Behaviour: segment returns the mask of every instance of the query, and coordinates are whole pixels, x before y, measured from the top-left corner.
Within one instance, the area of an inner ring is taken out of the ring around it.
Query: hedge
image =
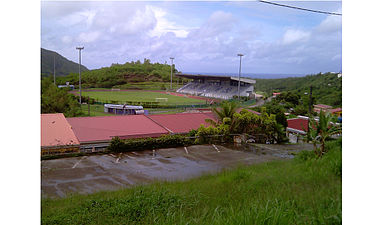
[[[121,139],[118,137],[114,137],[111,141],[108,150],[115,152],[123,152],[149,149],[162,148],[177,147],[190,145],[194,143],[193,139],[186,136],[178,135],[164,135],[158,138],[151,138],[125,139]]]

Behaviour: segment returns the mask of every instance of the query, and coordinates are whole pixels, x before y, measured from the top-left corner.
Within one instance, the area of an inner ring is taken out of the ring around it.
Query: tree
[[[340,134],[342,131],[341,125],[336,125],[337,118],[328,113],[329,114],[326,114],[321,110],[319,114],[319,120],[317,121],[313,118],[309,118],[309,124],[306,139],[307,142],[311,141],[313,143],[314,147],[315,154],[319,157],[321,157],[325,152],[325,144],[327,139],[333,135],[338,134]],[[320,147],[316,146],[320,143]]]
[[[226,123],[229,123],[233,121],[234,114],[239,107],[239,106],[236,102],[232,101],[223,101],[220,108],[212,108],[213,111],[216,115],[218,119],[218,122],[213,121],[215,120],[210,119],[206,119],[206,122],[216,127],[226,121]]]
[[[68,90],[62,88],[58,88],[52,83],[50,78],[44,80],[43,78],[41,88],[42,86],[41,93],[41,113],[64,113],[65,116],[70,117],[81,115],[81,110],[78,102],[74,95],[68,93]]]

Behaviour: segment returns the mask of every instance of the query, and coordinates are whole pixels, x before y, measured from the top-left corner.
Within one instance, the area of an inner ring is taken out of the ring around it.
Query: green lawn
[[[161,100],[157,100],[164,104],[204,104],[207,102],[204,100],[202,100],[185,97],[170,95],[162,93],[146,91],[97,91],[93,92],[93,91],[87,92],[89,91],[83,91],[82,94],[84,96],[88,96],[98,101],[104,102],[115,101],[124,102],[128,101],[137,102],[135,101],[142,102],[157,102],[156,98],[167,98],[167,101]]]
[[[328,153],[321,159],[313,158],[311,152],[304,152],[295,159],[291,160],[277,161],[239,168],[222,172],[216,175],[209,175],[183,182],[163,182],[115,191],[109,191],[86,195],[76,195],[61,199],[42,199],[42,224],[211,224],[287,224],[342,224],[342,218],[341,140],[332,142],[327,145]]]
[[[180,113],[185,111],[185,109],[181,108],[175,109],[177,108],[144,108],[149,111],[149,114],[169,114]],[[94,104],[96,105],[90,105],[90,116],[113,116],[116,114],[109,113],[105,113],[104,110],[104,105],[100,105]],[[88,113],[88,105],[83,103],[81,107],[83,114],[82,116],[89,116]]]
[[[90,105],[90,116],[113,116],[116,114],[106,113],[104,111],[104,105],[100,105],[94,104],[96,105]],[[83,114],[82,116],[89,116],[88,113],[88,105],[83,103],[81,107]]]

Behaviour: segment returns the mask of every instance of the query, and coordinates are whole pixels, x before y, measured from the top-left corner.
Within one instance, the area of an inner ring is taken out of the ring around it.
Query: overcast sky
[[[55,51],[71,60],[78,62],[78,53],[75,46],[84,46],[81,63],[91,69],[109,66],[113,63],[121,63],[149,58],[151,62],[170,63],[169,57],[174,57],[177,69],[184,72],[219,73],[237,73],[239,65],[238,52],[245,55],[242,59],[242,72],[247,74],[256,73],[265,73],[308,74],[321,72],[340,71],[342,64],[342,29],[341,16],[321,14],[274,6],[258,2],[180,2],[176,1],[156,2],[97,2],[58,2],[41,2],[41,47]],[[318,10],[341,13],[341,2],[281,2],[286,4]]]

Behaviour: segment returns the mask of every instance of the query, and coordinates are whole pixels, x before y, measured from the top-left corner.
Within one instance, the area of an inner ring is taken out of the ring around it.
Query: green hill
[[[139,60],[135,62],[127,62],[123,64],[113,64],[109,67],[103,67],[103,68],[85,71],[81,74],[82,78],[82,88],[110,88],[116,86],[120,86],[129,83],[152,82],[166,82],[170,81],[171,68],[169,64],[151,63],[149,59],[144,59],[143,64]],[[65,77],[60,77],[57,81],[58,84],[62,83],[63,84],[68,81],[72,84],[77,85],[78,83],[78,73],[74,71],[76,73],[72,73]],[[174,73],[178,72],[175,68]],[[175,76],[172,80],[176,81]]]
[[[342,77],[339,78],[337,73],[320,73],[315,75],[309,75],[302,77],[295,77],[276,79],[256,79],[255,90],[257,92],[265,92],[268,96],[272,96],[272,92],[284,92],[289,91],[293,92],[302,96],[306,93],[309,93],[310,86],[312,86],[313,95],[315,98],[317,103],[321,104],[325,104],[333,106],[342,106]]]
[[[78,72],[78,67],[80,66],[76,63],[67,59],[56,52],[48,50],[41,48],[41,75],[44,76],[48,76],[53,75],[54,71],[54,56],[55,58],[55,70],[56,76],[65,76],[69,74],[74,72]],[[88,70],[85,66],[81,65],[81,71],[88,71]]]

